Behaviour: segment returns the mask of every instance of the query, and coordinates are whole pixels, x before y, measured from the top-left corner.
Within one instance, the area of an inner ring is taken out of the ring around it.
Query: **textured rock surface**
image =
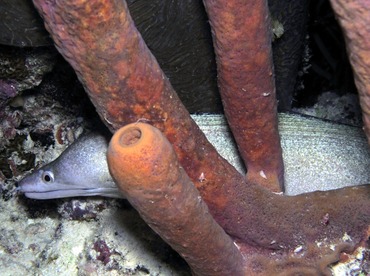
[[[124,203],[97,199],[75,200],[71,201],[75,208],[68,209],[70,202],[66,201],[50,202],[34,202],[22,199],[17,200],[14,198],[8,201],[0,200],[2,226],[0,228],[0,244],[2,275],[13,275],[26,274],[30,271],[39,275],[103,275],[190,275],[185,263],[169,246],[159,239],[140,218],[135,211]],[[85,211],[90,212],[90,218],[85,212],[85,217],[78,214]]]
[[[2,0],[0,3],[0,16],[2,20],[0,22],[0,30],[1,34],[0,39],[0,44],[22,47],[34,47],[51,45],[52,41],[49,36],[43,25],[43,22],[34,7],[31,1],[17,0]]]

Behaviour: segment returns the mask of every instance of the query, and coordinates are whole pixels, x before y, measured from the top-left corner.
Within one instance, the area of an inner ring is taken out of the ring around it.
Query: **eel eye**
[[[44,183],[52,183],[54,180],[54,174],[52,172],[48,171],[44,171],[42,174],[42,176],[41,176]]]

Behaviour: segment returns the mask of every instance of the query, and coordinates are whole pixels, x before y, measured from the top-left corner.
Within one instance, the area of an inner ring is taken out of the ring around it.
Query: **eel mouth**
[[[29,189],[21,187],[18,187],[18,191],[23,194],[28,198],[42,200],[59,198],[76,197],[99,196],[109,197],[116,198],[125,198],[118,189],[112,188],[100,188],[88,189],[84,188],[78,189],[70,189],[66,190],[60,189],[44,191],[37,191],[33,189]]]

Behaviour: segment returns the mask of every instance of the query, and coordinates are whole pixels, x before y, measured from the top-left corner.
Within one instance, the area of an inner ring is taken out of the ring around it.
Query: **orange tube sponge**
[[[150,125],[142,123],[134,123],[117,130],[110,143],[107,156],[110,172],[119,188],[129,201],[138,211],[151,228],[155,231],[181,255],[189,264],[195,275],[245,275],[243,267],[243,258],[237,247],[231,239],[217,223],[210,214],[207,206],[202,199],[199,193],[181,166],[170,143],[158,129]]]
[[[283,176],[284,172],[282,154],[278,130],[277,109],[273,71],[269,14],[267,1],[255,1],[233,0],[227,2],[220,0],[205,0],[204,2],[212,28],[213,40],[216,56],[218,75],[218,83],[226,116],[242,157],[248,169],[247,177],[250,182],[254,182],[275,192],[281,192],[283,188]]]
[[[359,97],[363,115],[364,130],[370,146],[370,81],[369,77],[370,73],[370,42],[369,38],[370,34],[370,18],[369,16],[370,2],[365,0],[346,1],[340,0],[331,0],[331,4],[340,24],[343,29],[350,61],[353,68],[355,83],[359,93]]]

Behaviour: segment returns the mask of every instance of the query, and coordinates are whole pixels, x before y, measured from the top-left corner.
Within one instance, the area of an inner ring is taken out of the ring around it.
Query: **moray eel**
[[[95,133],[91,133],[81,137],[64,151],[57,159],[37,170],[20,181],[19,186],[20,191],[30,198],[37,199],[43,199],[60,198],[82,196],[95,196],[99,195],[109,197],[118,198],[122,197],[111,177],[109,173],[106,157],[106,153],[109,141],[105,136]]]
[[[353,185],[370,183],[370,150],[362,130],[356,127],[334,123],[306,116],[286,114],[279,114],[279,129],[285,166],[285,194],[292,195],[318,190],[328,190]],[[19,184],[19,190],[24,193],[27,197],[35,199],[45,199],[82,196],[101,196],[117,198],[123,198],[109,174],[106,158],[108,142],[104,136],[93,132],[80,138],[63,152],[56,160],[25,177]],[[237,168],[240,172],[246,173],[242,163],[224,117],[220,115],[192,115],[194,119],[210,141],[224,158]]]

